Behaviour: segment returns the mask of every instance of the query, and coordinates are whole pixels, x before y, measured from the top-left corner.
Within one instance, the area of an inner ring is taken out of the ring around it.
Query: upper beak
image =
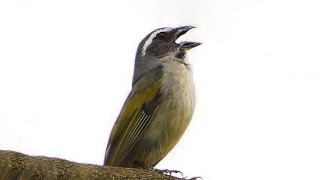
[[[179,37],[187,32],[191,29],[196,28],[193,26],[184,26],[180,27],[174,28],[175,33],[174,34],[174,40],[178,39]]]
[[[183,27],[178,27],[174,29],[175,33],[174,34],[174,40],[178,39],[181,36],[187,32],[191,29],[196,28],[193,26],[181,26]],[[202,43],[196,42],[182,42],[179,44],[182,49],[188,50],[197,46],[201,44]]]

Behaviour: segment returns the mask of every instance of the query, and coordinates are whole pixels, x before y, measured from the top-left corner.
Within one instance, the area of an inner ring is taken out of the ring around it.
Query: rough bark
[[[101,166],[89,164],[82,164],[61,159],[55,158],[38,156],[36,157],[26,155],[21,153],[10,151],[4,151],[0,150],[0,179],[3,180],[52,180],[107,180],[111,179],[114,180],[118,179],[137,180],[146,180],[150,179],[163,180],[177,180],[182,179],[176,177],[168,176],[152,171],[140,169],[136,169],[115,167]]]

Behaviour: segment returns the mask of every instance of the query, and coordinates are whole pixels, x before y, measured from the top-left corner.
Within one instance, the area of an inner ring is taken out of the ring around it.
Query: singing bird
[[[194,27],[192,26],[184,26],[175,28],[167,27],[157,29],[148,34],[140,43],[137,50],[132,85],[132,89],[128,96],[116,121],[111,132],[108,143],[105,156],[104,165],[111,166],[141,168],[137,162],[153,167],[157,165],[174,147],[178,142],[184,133],[192,118],[195,106],[195,91],[191,68],[186,55],[187,51],[201,44],[197,42],[185,42],[177,43],[176,40],[182,35]]]

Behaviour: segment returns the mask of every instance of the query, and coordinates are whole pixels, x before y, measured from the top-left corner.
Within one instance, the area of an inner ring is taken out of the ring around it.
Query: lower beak
[[[197,46],[201,45],[201,43],[197,42],[181,42],[180,45],[181,48],[187,50],[191,49]]]

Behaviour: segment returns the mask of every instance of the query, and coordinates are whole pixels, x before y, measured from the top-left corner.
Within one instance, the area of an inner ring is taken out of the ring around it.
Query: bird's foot
[[[142,169],[151,170],[153,171],[154,169],[154,167],[152,166],[136,160],[134,162],[135,166],[136,165],[142,168]]]
[[[181,177],[183,177],[183,173],[180,171],[176,170],[162,169],[154,169],[155,172],[156,170],[156,172],[171,176],[173,175],[171,174],[181,174]]]
[[[183,177],[183,173],[182,172],[177,170],[161,169],[157,169],[152,166],[139,161],[135,161],[134,164],[144,169],[153,171],[163,174],[170,176],[172,176],[172,174],[179,174],[177,173],[181,174],[181,177]]]

